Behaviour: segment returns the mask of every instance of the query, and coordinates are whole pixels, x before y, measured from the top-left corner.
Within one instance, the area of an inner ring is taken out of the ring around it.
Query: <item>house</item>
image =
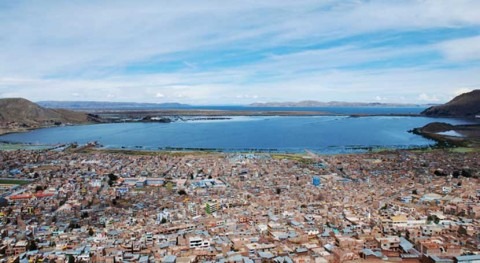
[[[388,236],[390,237],[376,238],[376,242],[377,241],[379,247],[383,250],[392,251],[398,251],[400,246],[400,238],[396,236]]]

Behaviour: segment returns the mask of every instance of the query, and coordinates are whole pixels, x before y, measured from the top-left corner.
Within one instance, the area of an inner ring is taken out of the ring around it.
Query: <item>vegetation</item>
[[[20,185],[24,185],[29,184],[32,182],[30,181],[24,180],[8,179],[4,178],[0,178],[0,184],[5,184]]]
[[[115,175],[111,173],[108,176],[108,182],[109,186],[111,186],[118,180],[118,176]]]

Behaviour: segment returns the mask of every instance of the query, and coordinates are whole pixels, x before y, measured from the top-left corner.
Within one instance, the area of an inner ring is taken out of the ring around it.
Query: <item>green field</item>
[[[461,153],[465,153],[476,152],[480,151],[480,149],[479,148],[469,147],[458,147],[450,149],[450,152]]]
[[[21,185],[25,185],[31,183],[31,181],[20,180],[4,178],[0,178],[0,184],[4,184]]]

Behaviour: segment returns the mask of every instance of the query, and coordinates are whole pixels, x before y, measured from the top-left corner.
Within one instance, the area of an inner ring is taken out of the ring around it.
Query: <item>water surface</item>
[[[434,121],[446,122],[452,124],[465,124],[470,122],[466,120],[419,117],[393,117],[379,116],[355,118],[343,116],[290,117],[233,117],[229,120],[192,121],[167,123],[125,123],[72,126],[40,129],[25,133],[11,134],[0,136],[0,140],[14,142],[41,144],[53,144],[77,142],[81,144],[96,141],[108,148],[161,149],[167,148],[212,149],[227,151],[250,150],[270,150],[286,152],[302,152],[306,149],[322,153],[339,153],[363,151],[367,148],[408,148],[432,145],[436,142],[408,132],[414,128],[423,126]]]

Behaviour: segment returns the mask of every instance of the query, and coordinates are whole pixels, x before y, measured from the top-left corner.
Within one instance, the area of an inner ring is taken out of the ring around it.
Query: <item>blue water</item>
[[[40,129],[25,133],[11,134],[0,136],[0,140],[4,141],[41,144],[51,144],[76,142],[81,144],[96,141],[108,148],[157,149],[163,149],[168,147],[196,149],[201,148],[229,151],[244,150],[271,150],[283,152],[302,152],[306,149],[321,153],[339,153],[365,151],[365,148],[408,148],[432,145],[434,142],[417,135],[407,132],[414,128],[423,126],[434,121],[439,121],[454,124],[470,123],[466,120],[419,117],[384,117],[380,116],[356,118],[340,116],[293,117],[234,117],[230,120],[190,121],[183,121],[168,123],[133,123],[101,124]]]
[[[381,106],[357,107],[290,107],[264,107],[242,106],[186,106],[181,108],[168,108],[171,109],[183,109],[206,110],[236,111],[314,111],[325,112],[335,114],[348,114],[346,115],[355,114],[418,114],[426,108],[422,106],[412,107],[385,107]]]

